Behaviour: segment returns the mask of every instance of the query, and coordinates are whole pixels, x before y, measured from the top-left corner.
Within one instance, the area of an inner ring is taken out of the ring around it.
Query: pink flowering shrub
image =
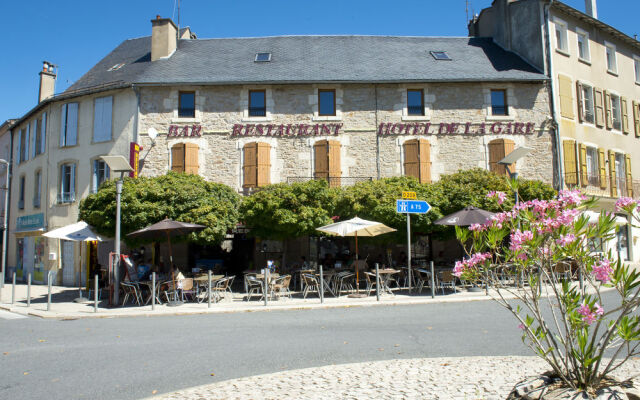
[[[465,247],[468,256],[454,265],[453,273],[462,279],[480,283],[491,289],[491,294],[497,302],[505,307],[516,317],[524,342],[537,354],[546,360],[565,385],[577,389],[592,389],[629,357],[640,355],[640,317],[632,312],[640,306],[640,275],[611,253],[596,252],[597,244],[615,239],[616,228],[614,215],[602,211],[596,223],[592,222],[584,212],[596,205],[596,199],[589,199],[578,191],[560,191],[555,199],[526,201],[497,213],[483,224],[472,225],[469,229],[456,228],[457,237]],[[629,198],[624,198],[617,201],[616,210],[632,217],[637,223],[640,212],[640,202]],[[486,195],[502,205],[504,192],[491,192]],[[613,359],[605,361],[602,355],[610,349]],[[551,309],[550,317],[540,310],[544,308]],[[618,295],[604,294],[612,290]]]

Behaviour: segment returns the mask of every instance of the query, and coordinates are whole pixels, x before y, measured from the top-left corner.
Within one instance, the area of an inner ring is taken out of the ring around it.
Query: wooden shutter
[[[328,141],[323,140],[317,141],[314,145],[314,157],[315,161],[314,170],[314,178],[319,179],[327,179],[329,176],[329,169],[328,146]]]
[[[341,187],[341,165],[340,148],[341,146],[339,141],[330,140],[332,141],[328,141],[328,153],[329,185],[332,187]]]
[[[41,146],[40,153],[44,153],[46,149],[46,134],[47,118],[47,114],[45,111],[42,116],[41,135]]]
[[[572,87],[571,78],[561,75],[558,76],[559,88],[559,92],[561,112],[561,116],[567,118],[572,119],[574,118],[573,105]]]
[[[188,174],[199,174],[199,165],[198,156],[199,146],[194,143],[185,143],[184,158],[184,172]]]
[[[67,109],[67,104],[63,104],[61,108],[61,114],[60,119],[61,123],[60,132],[60,147],[64,147],[66,144],[66,131]]]
[[[611,98],[611,94],[607,91],[605,89],[604,94],[605,118],[606,122],[606,128],[608,129],[612,129],[613,127],[613,118],[612,111]]]
[[[603,148],[599,148],[598,151],[598,160],[599,172],[600,188],[602,189],[606,189],[607,187],[607,177],[606,164],[605,151]]]
[[[256,185],[259,187],[264,186],[270,184],[270,153],[271,147],[268,143],[258,142],[257,144],[256,179]]]
[[[513,151],[515,147],[515,143],[509,139],[494,139],[489,144],[489,161],[490,171],[491,171],[499,175],[506,175],[507,171],[505,165],[499,164],[498,165],[498,161],[502,160],[505,156]],[[509,165],[509,169],[513,174],[515,171],[515,164]]]
[[[252,188],[257,187],[257,142],[246,143],[243,149],[243,188]]]
[[[112,96],[97,98],[94,101],[94,123],[93,142],[102,142],[111,140],[112,116],[112,106],[113,100]]]
[[[185,143],[178,143],[173,146],[171,154],[172,158],[171,159],[171,170],[175,172],[185,172]]]
[[[626,196],[634,198],[632,197],[634,196],[633,189],[633,184],[631,166],[631,159],[630,155],[626,154],[625,155],[625,167],[626,189],[627,191]]]
[[[420,183],[431,183],[431,174],[430,147],[430,143],[425,139],[419,139],[419,170],[420,174],[419,179]]]
[[[587,155],[587,146],[583,144],[579,144],[580,166],[580,176],[581,184],[583,187],[588,185],[588,180],[587,159],[586,161]]]
[[[577,173],[576,150],[576,141],[566,140],[563,143],[563,152],[565,175],[565,181],[567,186],[570,187],[577,185]]]
[[[578,81],[576,82],[577,92],[577,102],[578,112],[579,122],[583,122],[584,120],[584,107],[583,88],[582,83]]]
[[[611,191],[610,192],[612,197],[616,197],[617,195],[617,181],[616,177],[615,156],[615,152],[610,150],[608,153],[609,162],[610,182],[610,187]]]
[[[633,115],[634,119],[635,135],[636,137],[640,137],[640,103],[633,101]]]
[[[628,134],[629,132],[629,125],[628,106],[627,108],[628,103],[626,98],[622,97],[620,99],[621,110],[622,124],[622,129],[623,133]]]
[[[604,102],[604,95],[602,89],[594,88],[595,106],[595,118],[596,126],[603,127],[605,123]]]
[[[419,145],[419,141],[415,139],[405,141],[403,145],[404,151],[404,166],[405,176],[411,176],[420,179]]]
[[[77,144],[78,120],[78,103],[70,103],[67,105],[66,138],[66,146],[73,146]]]

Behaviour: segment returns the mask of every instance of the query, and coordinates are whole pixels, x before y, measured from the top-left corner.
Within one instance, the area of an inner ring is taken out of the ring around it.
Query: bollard
[[[156,273],[152,271],[152,311],[155,310],[156,296]]]
[[[431,277],[430,276],[431,284],[431,291],[432,299],[435,298],[435,288],[434,269],[434,262],[432,261],[430,261],[430,265]]]
[[[264,286],[263,290],[264,304],[266,307],[268,304],[268,298],[267,300],[268,292],[268,280],[269,270],[268,268],[264,268],[264,272],[263,276],[264,280]]]
[[[27,279],[28,283],[27,288],[27,307],[30,307],[31,301],[31,273],[29,273]]]
[[[321,265],[319,266],[320,278],[320,283],[319,281],[320,286],[319,289],[320,293],[319,295],[321,303],[325,302],[324,301],[324,287],[323,270],[323,266]]]
[[[13,305],[15,302],[15,295],[16,277],[16,272],[13,272],[12,281],[12,297],[11,304]]]
[[[379,287],[380,283],[379,270],[379,264],[377,263],[375,263],[376,275],[376,300],[379,301],[380,301],[380,296]]]
[[[97,313],[98,307],[99,287],[99,277],[97,273],[94,277],[94,313]]]
[[[48,286],[47,305],[47,311],[50,311],[51,305],[51,293],[52,289],[51,276],[51,271],[49,271],[48,276]]]
[[[208,270],[208,283],[207,294],[208,298],[207,303],[208,308],[212,307],[211,306],[211,290],[212,274],[211,270]]]

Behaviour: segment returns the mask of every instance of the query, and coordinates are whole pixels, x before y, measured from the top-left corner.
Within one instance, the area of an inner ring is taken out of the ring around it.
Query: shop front
[[[41,236],[44,231],[44,213],[35,214],[17,217],[15,234],[16,236],[16,265],[15,270],[17,280],[26,281],[29,273],[33,282],[42,284],[47,283],[45,273],[45,259],[46,239]]]

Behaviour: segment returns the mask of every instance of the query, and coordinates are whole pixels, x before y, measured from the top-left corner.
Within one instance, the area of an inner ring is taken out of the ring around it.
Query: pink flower
[[[507,196],[504,192],[498,191],[491,191],[485,196],[488,198],[496,198],[499,205],[503,204]]]
[[[600,281],[605,284],[612,280],[613,273],[613,269],[610,265],[610,261],[608,259],[604,259],[593,266],[592,273],[594,275],[595,279]]]
[[[595,314],[599,316],[602,316],[604,313],[604,309],[597,303],[595,303],[594,306]]]
[[[491,259],[491,253],[475,253],[468,258],[462,261],[456,261],[455,265],[453,269],[453,274],[458,277],[462,276],[465,271],[472,269],[477,265],[482,263],[488,259]]]
[[[521,324],[518,325],[519,329],[524,330],[526,329],[525,325],[521,323]]]
[[[511,241],[510,249],[513,251],[521,250],[524,243],[533,239],[533,232],[527,231],[521,232],[520,230],[516,230],[510,237]]]
[[[486,230],[487,228],[487,226],[485,225],[476,224],[472,224],[471,226],[470,224],[469,230],[474,231],[479,231],[481,232]]]
[[[558,201],[564,205],[579,205],[588,198],[577,190],[563,190],[558,193]]]
[[[556,243],[561,246],[565,246],[575,241],[576,239],[575,235],[571,234],[566,234],[568,235],[561,235],[559,239],[556,240]]]
[[[621,211],[621,210],[630,206],[634,206],[633,209],[636,206],[640,207],[640,202],[637,201],[629,197],[623,197],[618,200],[615,205],[617,211]]]
[[[596,303],[596,312],[594,313],[585,302],[579,307],[576,309],[577,313],[583,316],[582,318],[583,322],[588,323],[586,324],[590,325],[597,320],[596,314],[600,311],[602,310],[602,312],[603,314],[603,312],[602,308],[598,305]]]
[[[516,258],[520,260],[526,261],[528,258],[527,254],[523,252],[521,253],[519,253]]]

